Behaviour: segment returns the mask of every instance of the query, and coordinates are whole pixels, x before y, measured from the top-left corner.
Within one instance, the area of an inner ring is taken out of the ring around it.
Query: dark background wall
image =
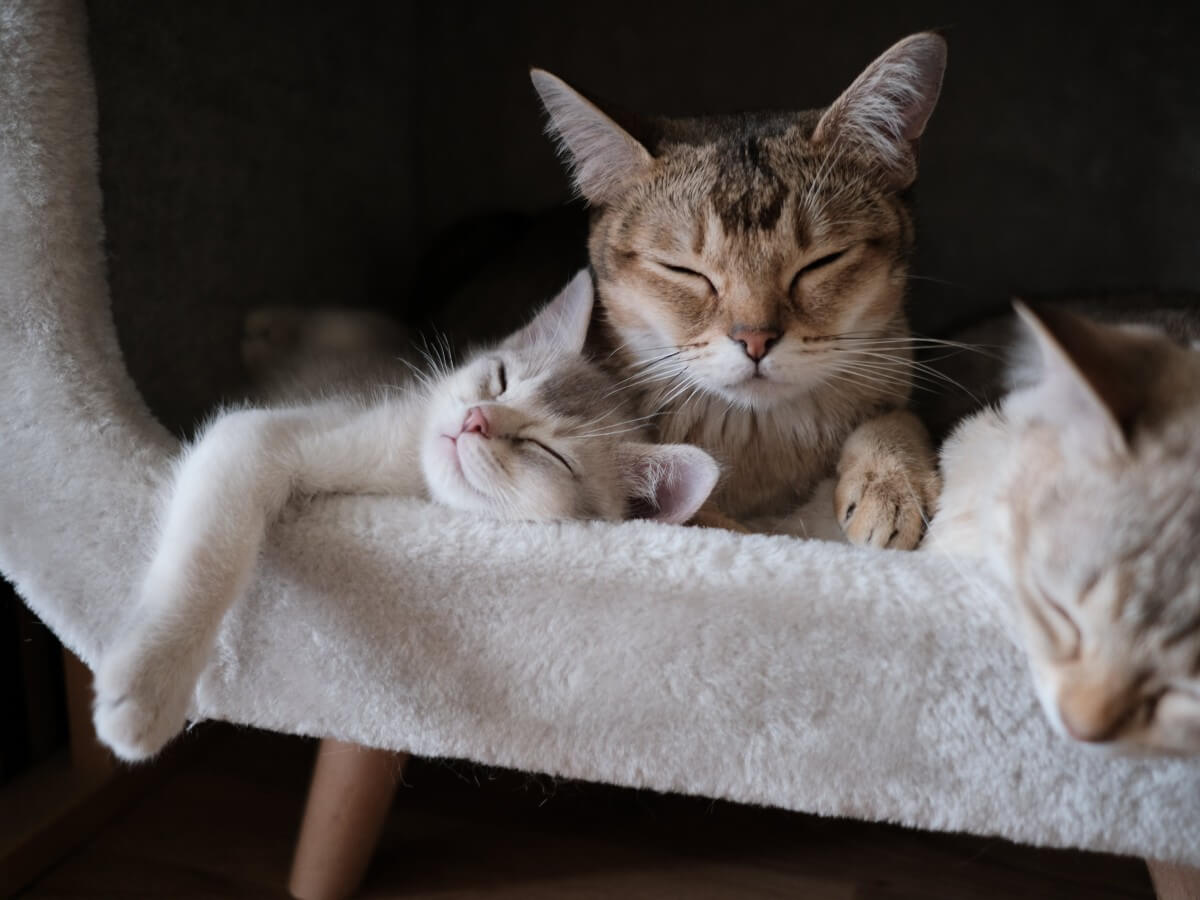
[[[154,408],[172,425],[185,426],[216,396],[236,390],[239,318],[246,307],[265,303],[421,305],[410,289],[421,257],[447,227],[484,212],[542,210],[566,197],[566,183],[545,138],[525,69],[535,63],[629,108],[673,114],[760,107],[801,108],[827,104],[878,52],[914,29],[942,27],[951,47],[943,97],[923,143],[918,202],[920,241],[912,308],[918,328],[930,332],[1012,294],[1151,288],[1200,290],[1200,71],[1192,60],[1200,35],[1200,13],[1193,8],[1109,3],[1059,7],[1037,3],[698,4],[681,2],[588,4],[443,2],[329,4],[94,0],[89,5],[101,117],[100,142],[115,312],[131,368]]]

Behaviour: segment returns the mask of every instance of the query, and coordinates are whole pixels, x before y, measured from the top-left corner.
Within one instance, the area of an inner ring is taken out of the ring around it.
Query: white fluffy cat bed
[[[1002,597],[982,576],[947,558],[651,524],[502,525],[386,497],[328,497],[292,510],[271,533],[257,582],[229,617],[193,704],[197,716],[579,778],[947,830],[1000,835],[1028,843],[1108,850],[1200,865],[1200,762],[1108,758],[1052,735],[1038,708],[1020,654],[1008,638]],[[111,321],[103,258],[95,141],[96,113],[81,4],[65,0],[0,6],[0,482],[0,567],[33,610],[84,660],[93,663],[118,632],[147,559],[158,493],[178,444],[150,415],[125,370]]]

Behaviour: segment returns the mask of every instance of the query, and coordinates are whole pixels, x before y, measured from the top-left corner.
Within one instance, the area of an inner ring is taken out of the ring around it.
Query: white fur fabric
[[[1025,842],[1116,851],[1200,864],[1200,765],[1190,761],[1110,759],[1054,737],[1039,711],[1021,657],[1006,636],[1004,608],[994,587],[948,558],[648,524],[501,525],[393,498],[328,497],[292,509],[272,532],[256,584],[229,617],[194,704],[198,715],[434,755],[446,755],[566,776],[934,828],[1002,835]],[[152,516],[175,442],[150,417],[122,366],[108,310],[94,138],[96,110],[85,53],[86,22],[77,2],[0,3],[0,419],[0,567],[33,609],[84,659],[93,663],[122,625],[153,539]]]

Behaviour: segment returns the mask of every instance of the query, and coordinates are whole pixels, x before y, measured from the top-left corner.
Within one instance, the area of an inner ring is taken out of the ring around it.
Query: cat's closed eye
[[[528,446],[547,455],[555,460],[565,468],[568,473],[575,477],[575,471],[566,458],[549,446],[535,439],[529,438],[513,438],[514,444]]]
[[[489,378],[489,390],[493,398],[499,398],[507,391],[507,373],[505,365],[502,360],[496,360],[492,368]]]
[[[1033,593],[1026,596],[1026,607],[1048,643],[1048,648],[1058,662],[1067,661],[1078,656],[1082,641],[1082,637],[1079,626],[1063,605],[1054,599],[1053,595],[1034,578],[1032,582]]]
[[[694,269],[684,266],[660,261],[656,263],[662,268],[674,273],[685,277],[703,284],[711,294],[716,295],[718,292],[712,280],[706,275]]]
[[[794,291],[803,277],[827,267],[838,261],[847,253],[849,248],[844,248],[841,250],[827,254],[809,262],[800,268],[795,274],[789,287],[789,292]]]

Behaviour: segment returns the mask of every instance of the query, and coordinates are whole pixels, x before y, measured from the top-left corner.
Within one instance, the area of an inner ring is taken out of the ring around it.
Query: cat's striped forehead
[[[653,204],[685,206],[698,225],[708,216],[719,225],[719,234],[727,239],[760,241],[771,232],[803,249],[833,230],[875,230],[897,226],[903,232],[911,225],[905,198],[886,188],[877,165],[843,146],[813,145],[808,139],[809,125],[794,121],[784,130],[773,119],[761,128],[739,127],[701,143],[663,144],[658,172],[643,201],[628,211],[634,215],[654,212]],[[713,228],[703,232],[711,241]]]

